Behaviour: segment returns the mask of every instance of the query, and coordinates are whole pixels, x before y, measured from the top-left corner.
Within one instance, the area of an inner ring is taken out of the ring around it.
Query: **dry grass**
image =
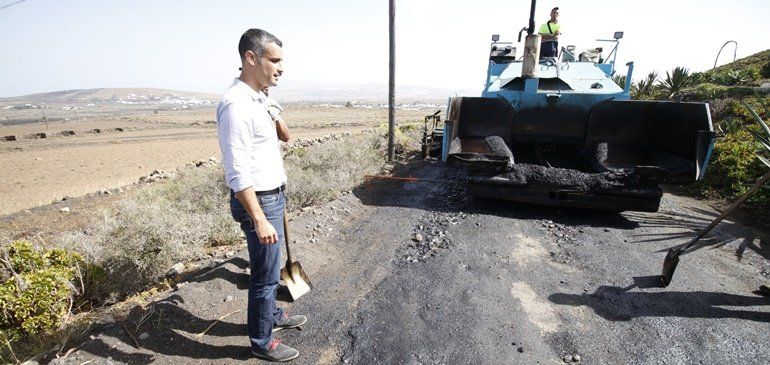
[[[103,267],[112,279],[112,290],[116,293],[126,293],[135,291],[163,276],[173,264],[199,258],[204,255],[206,247],[240,243],[240,231],[230,217],[226,204],[228,192],[223,182],[221,165],[196,168],[186,168],[179,171],[179,175],[171,181],[144,189],[132,198],[121,201],[103,213],[87,230],[65,236],[65,246],[83,253],[92,261]]]
[[[82,253],[88,261],[104,268],[110,278],[110,295],[102,295],[115,299],[141,289],[162,278],[173,264],[203,258],[211,246],[241,244],[241,231],[230,215],[228,202],[229,192],[224,183],[222,167],[217,164],[211,166],[182,168],[171,181],[145,187],[133,197],[120,201],[105,211],[85,230],[64,234],[63,247]],[[385,158],[386,141],[381,130],[376,133],[363,133],[309,147],[296,147],[288,149],[285,159],[288,180],[289,211],[335,199],[342,192],[351,190],[362,182],[364,175],[378,173],[389,167]],[[415,140],[415,128],[406,127],[397,134],[398,149],[402,151],[415,147],[405,145]]]
[[[366,133],[354,137],[325,143],[321,145],[306,148],[302,147],[296,147],[288,150],[285,157],[285,166],[288,177],[287,193],[289,210],[295,210],[302,207],[314,205],[334,199],[343,191],[349,191],[362,182],[364,174],[380,172],[385,164],[381,150],[382,138],[375,134]]]

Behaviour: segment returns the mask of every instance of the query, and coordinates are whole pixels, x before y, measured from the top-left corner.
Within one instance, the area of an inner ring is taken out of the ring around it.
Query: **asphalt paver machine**
[[[519,43],[522,32],[527,31],[522,55],[518,56],[514,42],[500,42],[498,35],[492,37],[485,87],[480,97],[450,97],[441,140],[441,158],[449,164],[469,169],[468,192],[475,196],[546,205],[615,210],[657,211],[662,194],[660,184],[688,184],[703,178],[714,143],[714,135],[708,104],[660,101],[634,101],[629,98],[634,63],[628,63],[624,89],[613,81],[618,46],[624,33],[618,31],[609,42],[612,48],[605,60],[599,54],[603,49],[594,49],[576,56],[573,46],[563,47],[557,57],[539,59],[540,36],[534,33],[534,13],[536,0],[532,0],[529,26],[519,31]]]

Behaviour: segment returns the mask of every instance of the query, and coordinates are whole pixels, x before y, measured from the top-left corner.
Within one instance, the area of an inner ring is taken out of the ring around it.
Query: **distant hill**
[[[365,84],[361,85],[295,81],[288,80],[283,82],[271,92],[278,100],[286,102],[317,101],[340,102],[354,101],[365,102],[387,102],[388,96],[388,84]],[[464,96],[480,96],[480,91],[464,89],[460,90],[453,90],[437,87],[409,85],[396,85],[396,98],[398,103],[420,101],[436,101],[445,102],[448,97],[457,95]]]
[[[79,89],[58,91],[25,95],[16,97],[0,98],[0,103],[98,103],[111,102],[127,104],[183,104],[198,103],[209,104],[218,101],[221,97],[214,94],[151,88],[99,88],[97,89]]]
[[[56,104],[107,103],[132,104],[194,104],[203,105],[216,104],[222,96],[217,94],[150,88],[98,88],[96,89],[76,89],[32,94],[13,97],[0,98],[0,104],[38,104],[42,103]],[[361,85],[294,81],[280,82],[280,85],[271,91],[271,96],[282,102],[346,102],[387,103],[388,95],[388,84],[365,84]],[[419,102],[445,102],[448,97],[457,95],[466,96],[478,96],[481,91],[467,90],[452,90],[429,86],[397,85],[396,96],[398,103]]]

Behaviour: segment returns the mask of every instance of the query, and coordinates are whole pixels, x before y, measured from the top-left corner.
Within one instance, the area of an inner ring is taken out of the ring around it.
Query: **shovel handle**
[[[284,209],[283,216],[283,222],[284,238],[286,247],[287,255],[287,261],[286,265],[288,269],[289,265],[292,261],[290,249],[289,245],[289,241],[288,222],[286,209]]]
[[[696,237],[682,247],[678,249],[678,254],[683,253],[704,236],[719,223],[737,207],[745,201],[752,194],[766,183],[770,178],[770,171],[759,178],[756,182],[746,193],[733,203],[726,209],[706,227],[700,231]]]

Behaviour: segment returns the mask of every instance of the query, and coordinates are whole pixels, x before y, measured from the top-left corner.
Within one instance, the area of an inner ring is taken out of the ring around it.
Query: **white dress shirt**
[[[264,94],[253,89],[247,84],[236,78],[233,84],[224,95],[217,108],[217,124],[219,144],[222,152],[226,183],[233,191],[238,192],[250,187],[257,191],[266,191],[276,189],[287,181],[280,151],[280,147],[275,125],[266,108],[266,102]]]

